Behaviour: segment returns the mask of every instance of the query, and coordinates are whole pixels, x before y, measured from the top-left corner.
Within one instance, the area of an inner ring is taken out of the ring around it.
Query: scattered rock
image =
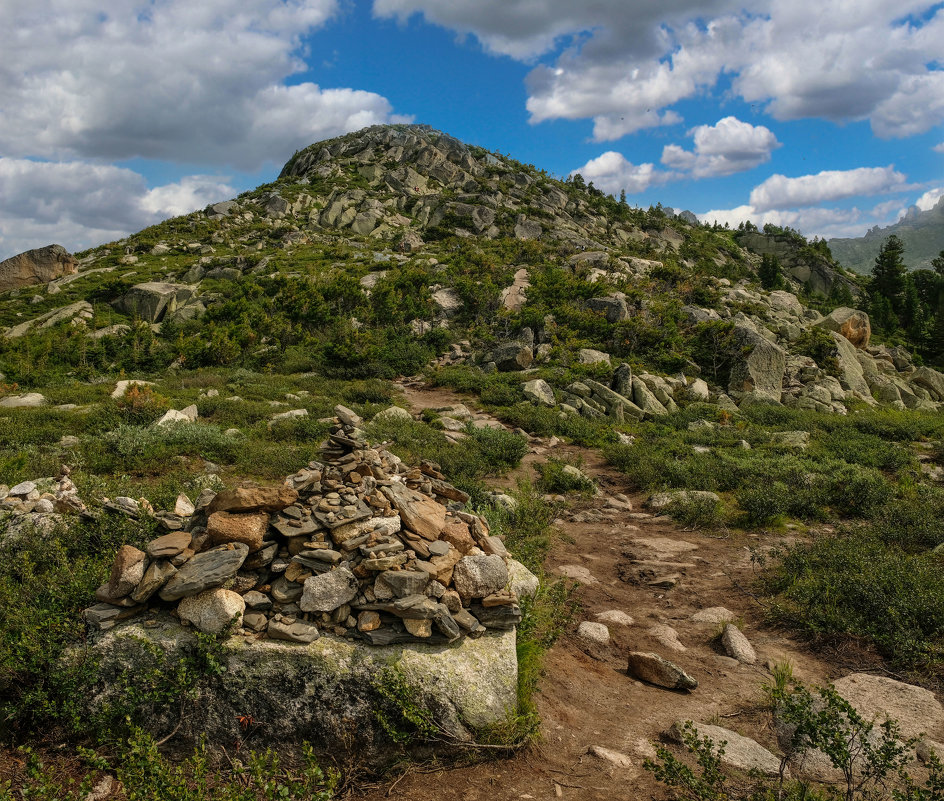
[[[593,745],[588,748],[588,753],[593,756],[610,763],[619,768],[626,769],[633,769],[633,764],[631,758],[623,753],[600,746]]]
[[[944,708],[932,691],[886,677],[861,673],[853,673],[837,680],[834,685],[837,692],[867,719],[875,719],[880,723],[887,717],[898,721],[904,737],[915,737],[921,734],[940,739],[944,736]]]
[[[675,629],[668,625],[664,624],[658,624],[651,627],[646,631],[647,635],[663,646],[671,650],[681,653],[688,650],[681,642]]]
[[[712,607],[700,610],[692,615],[691,620],[697,623],[708,623],[712,624],[727,623],[738,618],[735,614],[729,610],[723,607]]]
[[[756,771],[766,776],[778,776],[780,771],[780,759],[755,741],[724,728],[706,724],[694,723],[698,736],[702,738],[708,737],[716,747],[726,742],[721,760],[723,764],[744,771]],[[677,743],[683,743],[683,732],[686,721],[676,721],[666,733],[667,739]]]
[[[728,623],[725,627],[721,639],[722,645],[727,655],[735,659],[741,663],[751,665],[755,664],[757,660],[756,652],[745,635],[732,623]]]
[[[628,656],[628,672],[630,676],[652,684],[670,689],[689,690],[697,688],[698,682],[678,666],[655,653],[649,652],[630,652]]]
[[[631,626],[635,623],[633,618],[621,610],[606,610],[595,615],[598,620],[604,623],[626,626]]]
[[[610,640],[609,630],[605,624],[586,621],[580,623],[577,630],[577,636],[595,645],[607,645]]]

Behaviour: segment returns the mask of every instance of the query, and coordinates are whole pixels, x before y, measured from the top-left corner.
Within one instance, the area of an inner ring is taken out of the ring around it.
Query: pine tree
[[[873,297],[873,302],[878,295],[886,299],[895,313],[900,314],[903,310],[907,271],[903,260],[904,244],[897,236],[891,235],[884,242],[872,268],[872,279],[870,285],[870,293]]]
[[[940,250],[938,256],[931,260],[931,265],[937,274],[944,278],[944,250]]]
[[[758,275],[761,285],[765,289],[772,290],[784,287],[784,281],[779,260],[774,254],[763,254],[761,263],[758,270]]]
[[[873,327],[886,333],[893,333],[899,326],[899,322],[888,298],[883,295],[874,292],[870,297],[869,309],[869,313]]]
[[[621,189],[619,197],[619,205],[623,208],[629,207],[627,202],[625,189]]]

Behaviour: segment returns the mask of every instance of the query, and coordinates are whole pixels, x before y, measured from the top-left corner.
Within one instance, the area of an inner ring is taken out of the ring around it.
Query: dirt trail
[[[666,796],[642,765],[658,735],[679,718],[723,725],[773,748],[775,742],[760,704],[762,684],[770,679],[765,664],[789,660],[799,678],[819,684],[848,672],[848,666],[832,666],[788,637],[760,626],[760,610],[747,591],[753,578],[750,545],[764,545],[756,538],[734,533],[726,538],[681,529],[668,517],[635,518],[643,510],[644,496],[631,492],[624,478],[592,450],[532,439],[530,452],[516,472],[495,484],[512,487],[518,477],[536,478],[533,465],[552,455],[577,457],[602,491],[596,498],[575,503],[555,525],[556,536],[544,569],[551,576],[589,571],[589,576],[576,591],[581,607],[574,625],[549,652],[536,700],[541,718],[541,740],[513,758],[442,770],[421,766],[359,797],[366,801],[393,797],[418,801],[503,801],[507,799],[622,799]],[[625,654],[630,650],[655,651],[678,664],[700,682],[692,693],[670,691],[636,681],[627,675]],[[719,605],[733,612],[758,654],[757,666],[746,666],[726,657],[713,641],[720,630],[718,624],[692,622],[694,612]],[[611,640],[607,646],[592,645],[576,635],[576,625],[613,609],[631,616],[633,625],[608,624]],[[414,412],[462,403],[474,409],[473,401],[439,388],[404,386],[404,394]],[[685,651],[675,651],[656,640],[648,630],[658,625],[674,628]],[[590,753],[595,745],[628,757],[621,765]],[[608,500],[623,492],[630,499],[632,511],[606,508]],[[600,522],[577,522],[588,515],[604,514]]]

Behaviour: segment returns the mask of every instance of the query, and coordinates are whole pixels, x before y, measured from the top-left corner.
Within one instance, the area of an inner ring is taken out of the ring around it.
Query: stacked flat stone
[[[96,592],[97,604],[84,612],[91,628],[106,629],[149,608],[170,608],[184,621],[207,633],[220,633],[236,618],[237,633],[309,643],[325,632],[378,645],[409,642],[452,643],[464,636],[477,637],[490,629],[509,630],[521,620],[518,593],[534,593],[538,580],[508,554],[500,538],[491,535],[484,519],[463,510],[469,496],[448,483],[434,462],[410,467],[381,447],[370,447],[358,427],[362,421],[353,411],[338,405],[329,439],[322,445],[322,458],[286,479],[283,486],[242,488],[200,495],[190,514],[157,515],[169,532],[148,544],[144,551],[127,545],[119,549],[109,581]]]

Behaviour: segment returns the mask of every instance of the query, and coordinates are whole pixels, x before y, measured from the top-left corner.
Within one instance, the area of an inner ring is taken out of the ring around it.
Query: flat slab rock
[[[720,746],[722,742],[726,742],[721,760],[723,764],[745,771],[756,770],[766,776],[778,776],[780,768],[780,759],[755,741],[728,729],[707,724],[695,723],[698,736],[712,740],[716,748]],[[666,733],[666,737],[673,742],[681,743],[683,728],[686,721],[675,722]]]
[[[517,695],[516,633],[512,631],[489,632],[476,639],[466,638],[453,645],[408,644],[375,647],[326,634],[308,644],[268,639],[255,640],[233,637],[226,641],[226,669],[190,713],[176,739],[193,742],[205,733],[210,741],[230,745],[238,734],[238,718],[249,711],[265,724],[254,735],[255,747],[308,741],[335,755],[356,747],[358,757],[382,763],[387,744],[374,712],[385,702],[377,687],[383,676],[395,669],[421,704],[431,711],[438,725],[457,739],[468,740],[469,730],[504,723],[515,708]],[[96,637],[89,647],[101,661],[96,689],[89,697],[90,711],[114,698],[114,676],[147,661],[150,642],[171,660],[181,656],[194,640],[193,632],[178,625],[169,616],[147,626],[137,621],[119,624]],[[154,723],[169,732],[179,720],[177,707],[167,710],[167,720]]]
[[[880,724],[886,716],[897,721],[904,737],[912,737],[925,733],[930,739],[941,740],[944,736],[944,708],[931,691],[886,677],[861,673],[854,673],[837,680],[834,684],[836,691],[867,719],[876,718]]]

